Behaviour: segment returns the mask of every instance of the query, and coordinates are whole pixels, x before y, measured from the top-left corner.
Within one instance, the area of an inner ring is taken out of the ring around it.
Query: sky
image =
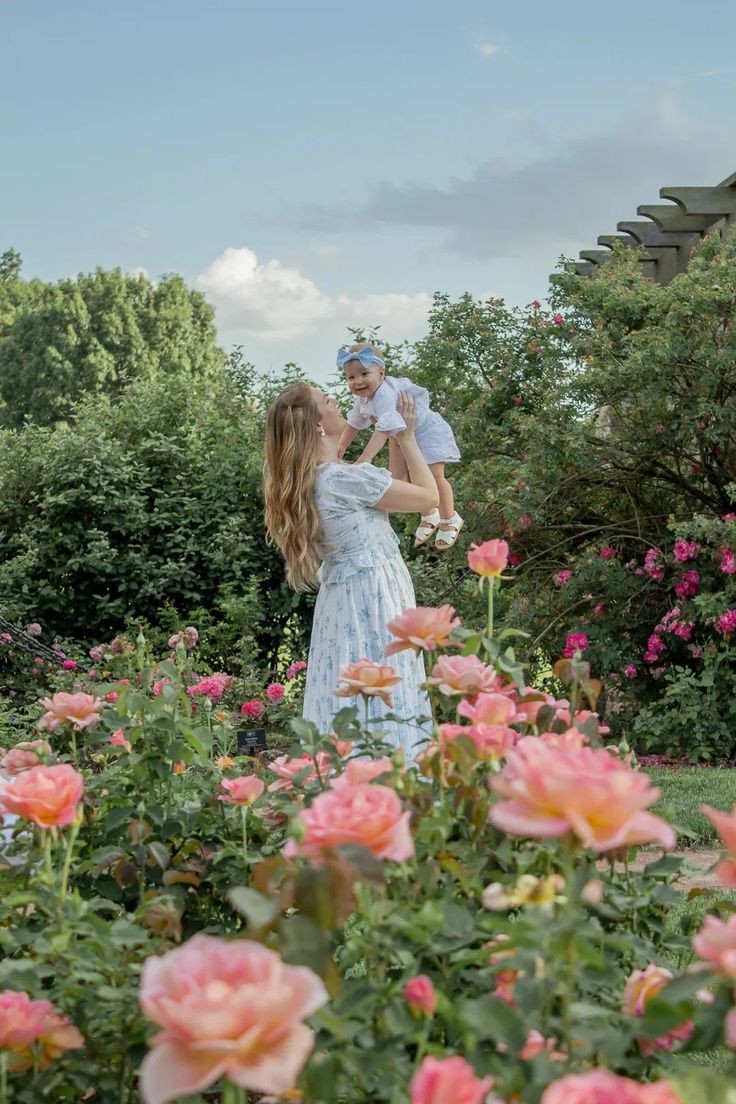
[[[736,171],[736,62],[736,7],[731,0],[701,0],[696,11],[681,0],[613,3],[468,0],[314,0],[310,5],[294,0],[127,0],[114,6],[94,0],[0,0],[0,118],[3,158],[0,167],[0,247],[20,250],[26,275],[55,280],[100,266],[160,275],[177,271],[213,303],[222,344],[239,346],[262,372],[295,360],[317,380],[327,380],[350,327],[378,326],[388,342],[423,336],[433,293],[499,295],[520,306],[545,295],[559,255],[574,256],[658,196],[660,186],[715,184]]]

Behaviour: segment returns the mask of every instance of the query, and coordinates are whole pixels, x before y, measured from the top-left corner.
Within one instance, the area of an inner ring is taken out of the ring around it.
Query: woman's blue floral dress
[[[370,717],[379,717],[390,711],[403,720],[370,726],[372,731],[380,731],[388,741],[403,749],[409,763],[419,749],[416,741],[425,740],[431,731],[426,721],[430,716],[429,700],[421,686],[425,679],[423,659],[409,649],[385,659],[385,647],[393,638],[385,625],[403,611],[416,606],[413,585],[386,512],[373,508],[392,484],[389,472],[367,463],[354,465],[332,462],[318,465],[314,494],[322,528],[318,552],[322,561],[321,584],[315,607],[305,691],[304,718],[315,723],[323,735],[330,732],[333,715],[351,701],[333,696],[339,684],[341,667],[363,658],[390,664],[403,679],[393,692],[393,707],[389,710],[379,701],[372,699]],[[413,718],[425,718],[425,726],[419,727]]]

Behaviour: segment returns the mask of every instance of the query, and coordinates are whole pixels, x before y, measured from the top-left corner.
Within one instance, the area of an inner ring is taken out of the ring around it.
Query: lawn
[[[725,811],[730,811],[736,802],[736,769],[713,767],[664,768],[652,766],[646,770],[652,780],[662,791],[661,798],[654,810],[668,818],[679,829],[681,846],[719,849],[718,837],[712,825],[698,810],[703,803]]]

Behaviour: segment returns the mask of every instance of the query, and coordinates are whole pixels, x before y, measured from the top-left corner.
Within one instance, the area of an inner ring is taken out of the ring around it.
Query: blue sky
[[[0,247],[20,249],[27,274],[54,279],[101,265],[158,274],[176,271],[205,292],[215,306],[223,344],[242,343],[249,358],[264,370],[294,359],[325,379],[348,327],[380,323],[388,340],[421,336],[432,292],[499,294],[518,304],[542,297],[559,254],[575,255],[669,184],[716,183],[736,170],[736,66],[732,60],[736,13],[732,0],[702,0],[695,17],[686,5],[571,2],[504,5],[484,0],[396,0],[251,3],[247,0],[131,0],[116,6],[81,0],[6,2],[0,4],[0,101],[4,162],[0,178]]]

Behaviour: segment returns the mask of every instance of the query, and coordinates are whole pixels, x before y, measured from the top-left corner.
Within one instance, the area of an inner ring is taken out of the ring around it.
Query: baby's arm
[[[347,449],[359,433],[358,429],[348,424],[342,432],[338,445],[338,459],[342,460]]]
[[[367,463],[372,462],[384,446],[389,437],[388,433],[382,432],[375,430],[368,443],[356,463]]]

